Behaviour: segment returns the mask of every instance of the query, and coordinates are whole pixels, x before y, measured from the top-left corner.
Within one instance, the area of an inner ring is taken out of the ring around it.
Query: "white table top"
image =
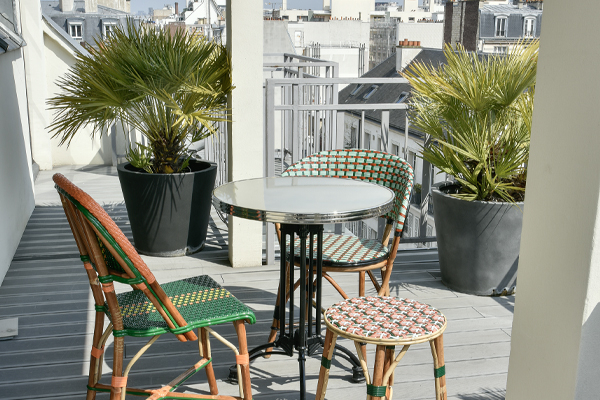
[[[292,224],[323,224],[365,219],[382,215],[393,209],[394,191],[379,185],[358,180],[322,177],[276,177],[274,178],[258,178],[233,182],[220,186],[213,191],[213,204],[224,213],[243,218],[262,221]]]

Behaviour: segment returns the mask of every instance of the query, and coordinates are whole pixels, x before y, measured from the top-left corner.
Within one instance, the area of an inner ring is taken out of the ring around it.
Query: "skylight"
[[[398,98],[395,103],[401,103],[408,97],[409,93],[407,92],[402,92]]]
[[[350,94],[350,96],[353,96],[357,94],[364,86],[364,84],[361,84],[357,86]]]
[[[370,98],[375,92],[378,88],[378,86],[376,85],[372,85],[368,93],[366,93],[363,97],[365,100]]]

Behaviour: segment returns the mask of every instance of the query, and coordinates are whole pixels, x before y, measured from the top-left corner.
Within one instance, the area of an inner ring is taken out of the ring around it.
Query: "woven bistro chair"
[[[94,400],[97,392],[110,392],[110,400],[125,399],[126,394],[144,396],[153,400],[174,398],[215,399],[251,399],[248,350],[244,322],[255,323],[254,312],[208,276],[204,275],[172,282],[160,285],[128,240],[100,205],[61,174],[55,174],[53,178],[89,280],[95,303],[96,314],[89,373],[87,400]],[[201,360],[163,387],[153,390],[132,388],[127,385],[128,375],[133,365],[160,336],[168,333],[174,334],[181,342],[198,340]],[[209,339],[210,334],[235,351],[240,397],[219,396],[213,369]],[[202,368],[206,371],[211,395],[173,393],[175,389]],[[100,383],[105,343],[112,333],[114,340],[112,380],[109,385]],[[124,336],[145,337],[151,338],[124,368]],[[239,349],[212,330],[211,326],[232,321],[237,334]],[[134,290],[116,294],[113,282],[129,284]],[[110,321],[105,330],[105,316]]]
[[[373,239],[364,239],[353,236],[329,233],[323,234],[323,277],[346,299],[350,298],[339,284],[331,277],[330,273],[341,272],[357,272],[359,276],[358,292],[360,296],[365,296],[365,282],[367,274],[379,295],[390,296],[389,282],[408,208],[410,195],[413,184],[413,170],[409,163],[397,156],[378,151],[358,149],[345,149],[319,152],[303,159],[290,166],[281,176],[287,177],[300,176],[309,176],[356,179],[374,183],[390,188],[396,194],[393,209],[382,217],[386,219],[386,224],[381,241]],[[294,265],[300,265],[300,239],[296,238],[294,245]],[[274,341],[279,325],[276,312],[268,342]],[[379,269],[381,273],[381,284],[372,272]],[[276,223],[277,233],[281,246],[281,234]],[[286,300],[290,295],[289,288],[286,288]],[[277,296],[277,304],[279,304],[280,289]],[[297,281],[293,290],[300,286]],[[316,253],[316,240],[313,244]]]

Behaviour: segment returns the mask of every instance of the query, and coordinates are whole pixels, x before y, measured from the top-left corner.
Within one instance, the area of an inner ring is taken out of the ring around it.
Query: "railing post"
[[[427,236],[428,212],[428,205],[431,198],[431,175],[432,173],[431,164],[427,161],[423,159],[422,176],[422,190],[421,192],[422,196],[420,208],[420,228],[419,237],[423,239]],[[431,136],[426,135],[424,141],[424,146],[427,147],[431,145]]]
[[[265,177],[271,177],[275,176],[275,151],[274,147],[275,125],[274,105],[275,101],[275,90],[274,86],[268,78],[265,85],[265,138],[264,149],[265,159],[264,163],[265,167]],[[274,225],[267,222],[265,228],[266,235],[265,242],[266,264],[271,265],[275,263],[275,242],[274,238],[275,232]],[[284,147],[284,143],[282,143],[281,155],[282,159],[282,164],[285,157]]]
[[[388,152],[389,130],[389,118],[390,114],[389,110],[386,110],[381,112],[381,137],[382,147],[381,151]]]

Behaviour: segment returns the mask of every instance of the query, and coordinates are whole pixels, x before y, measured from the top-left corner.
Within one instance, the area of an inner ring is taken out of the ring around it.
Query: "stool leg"
[[[395,346],[387,346],[385,354],[384,371],[387,372],[389,370],[393,360],[394,360],[395,350]],[[393,374],[392,372],[387,382],[382,382],[389,387],[386,389],[386,396],[387,400],[391,400],[391,389],[393,385]]]
[[[373,371],[373,380],[372,385],[375,387],[379,387],[383,386],[383,380],[384,370],[386,351],[386,345],[377,345],[376,349],[374,370]],[[371,399],[376,400],[381,400],[385,396],[371,396]]]
[[[335,345],[338,335],[327,328],[326,332],[326,336],[324,342],[323,356],[322,357],[317,389],[316,400],[324,400],[329,377],[329,373],[332,359],[335,348]]]
[[[430,342],[432,354],[434,361],[434,372],[436,392],[436,400],[447,400],[446,382],[445,373],[444,351],[443,348],[443,335],[441,335]]]
[[[281,329],[281,322],[279,319],[279,307],[281,292],[281,282],[278,288],[274,311],[273,320],[270,333],[266,343],[271,343],[275,341],[277,336],[277,332]],[[288,280],[290,264],[286,262],[286,280],[285,284],[286,290],[285,289],[286,299],[286,303],[289,296],[289,284]],[[273,348],[267,348],[263,357],[267,359],[271,357],[271,353]]]

